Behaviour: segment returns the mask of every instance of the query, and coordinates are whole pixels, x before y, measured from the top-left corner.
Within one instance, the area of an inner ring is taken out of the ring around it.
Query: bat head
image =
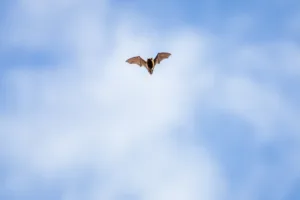
[[[147,68],[148,71],[150,75],[152,75],[154,70],[153,68]]]

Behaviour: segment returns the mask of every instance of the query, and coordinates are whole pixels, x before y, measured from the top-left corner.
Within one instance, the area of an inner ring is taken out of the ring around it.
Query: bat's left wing
[[[171,54],[167,52],[162,52],[158,53],[154,60],[155,65],[158,64],[160,64],[161,61],[165,59],[169,58],[169,57]]]
[[[147,67],[146,61],[139,56],[135,56],[137,57],[133,57],[126,60],[126,62],[128,62],[130,64],[136,64],[140,66],[140,67],[145,66],[143,67]]]

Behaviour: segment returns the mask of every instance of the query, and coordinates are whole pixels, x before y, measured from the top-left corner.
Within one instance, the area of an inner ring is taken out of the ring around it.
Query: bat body
[[[139,56],[134,57],[130,58],[127,60],[125,61],[128,62],[130,64],[136,64],[140,66],[141,68],[142,66],[145,67],[148,71],[150,75],[152,75],[155,67],[158,63],[159,65],[161,61],[168,58],[172,54],[165,52],[159,52],[153,60],[153,58],[149,58],[145,61],[144,59]]]

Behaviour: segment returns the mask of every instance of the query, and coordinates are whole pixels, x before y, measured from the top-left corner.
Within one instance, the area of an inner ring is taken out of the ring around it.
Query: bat
[[[148,71],[150,75],[152,75],[155,67],[158,63],[159,65],[161,61],[168,58],[172,54],[165,52],[159,52],[154,59],[152,58],[148,58],[146,62],[143,58],[142,58],[139,56],[133,57],[126,60],[129,64],[136,64],[140,66],[141,67],[145,67]]]

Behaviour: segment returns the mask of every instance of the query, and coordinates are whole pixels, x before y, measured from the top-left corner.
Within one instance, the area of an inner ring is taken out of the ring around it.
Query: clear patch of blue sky
[[[300,199],[300,178],[299,178],[293,182],[292,187],[286,196],[283,200],[296,200]]]
[[[31,68],[35,66],[37,67],[42,66],[52,66],[56,65],[60,60],[61,62],[61,56],[56,52],[49,50],[40,49],[36,50],[31,50],[19,48],[13,48],[15,49],[7,50],[3,50],[0,56],[0,61],[1,69],[6,68],[12,69],[12,68],[20,66],[25,67],[30,66]]]
[[[286,171],[292,164],[287,155],[293,155],[297,150],[298,142],[286,137],[279,137],[263,143],[259,142],[255,137],[256,131],[253,126],[246,121],[229,113],[221,112],[216,113],[206,109],[199,111],[196,117],[199,125],[197,128],[198,135],[196,141],[205,143],[210,152],[213,154],[222,165],[226,177],[230,180],[229,187],[231,191],[231,195],[237,194],[247,187],[252,194],[255,195],[257,200],[272,199],[276,196],[276,188],[283,191],[285,187],[289,188],[288,183],[293,177]],[[263,166],[261,174],[252,174],[259,166]],[[259,180],[247,186],[248,182],[253,178]],[[293,190],[292,196],[298,196],[300,192]],[[283,130],[279,130],[280,134],[291,134]],[[286,197],[287,200],[295,200],[290,197]],[[271,134],[277,134],[276,131]],[[249,188],[253,187],[253,191]]]
[[[18,199],[27,200],[31,200],[46,199],[44,200],[60,199],[62,194],[59,187],[57,187],[49,182],[45,182],[41,181],[38,177],[34,177],[32,174],[28,174],[28,177],[26,177],[18,176],[17,172],[21,173],[24,169],[20,167],[18,168],[15,164],[9,163],[10,159],[6,158],[0,156],[0,159],[6,161],[6,164],[2,163],[0,166],[0,199],[7,200],[14,200]],[[24,178],[30,178],[32,185],[27,188],[31,188],[29,190],[23,189],[26,182],[26,180],[21,180]],[[15,177],[16,182],[12,182],[11,176]],[[18,188],[19,185],[19,190]]]
[[[227,22],[232,18],[238,16],[245,16],[254,20],[254,27],[248,30],[247,37],[248,40],[269,40],[285,38],[287,33],[285,28],[288,19],[299,12],[300,6],[300,2],[295,0],[283,1],[271,1],[273,0],[261,1],[257,0],[253,1],[240,1],[236,0],[232,1],[216,0],[212,1],[208,0],[192,1],[161,1],[157,0],[153,1],[129,0],[123,1],[115,0],[111,3],[117,8],[122,7],[120,8],[135,10],[140,12],[156,21],[161,21],[157,24],[152,24],[153,26],[165,28],[176,26],[176,24],[186,24],[193,25],[220,34],[226,32],[229,27]]]
[[[6,0],[2,0],[0,3],[0,23],[2,23],[5,19],[11,8],[13,7],[14,3],[13,1]]]
[[[224,113],[206,112],[202,110],[204,114],[200,114],[200,111],[197,117],[199,126],[198,127],[198,133],[202,133],[198,136],[198,140],[204,142],[212,153],[217,157],[219,162],[222,163],[228,179],[231,180],[230,183],[232,188],[237,188],[240,184],[244,182],[247,175],[247,171],[251,170],[255,164],[255,157],[257,154],[257,147],[255,146],[256,142],[253,134],[254,130],[252,126],[248,123],[240,118],[233,115],[228,114]]]

